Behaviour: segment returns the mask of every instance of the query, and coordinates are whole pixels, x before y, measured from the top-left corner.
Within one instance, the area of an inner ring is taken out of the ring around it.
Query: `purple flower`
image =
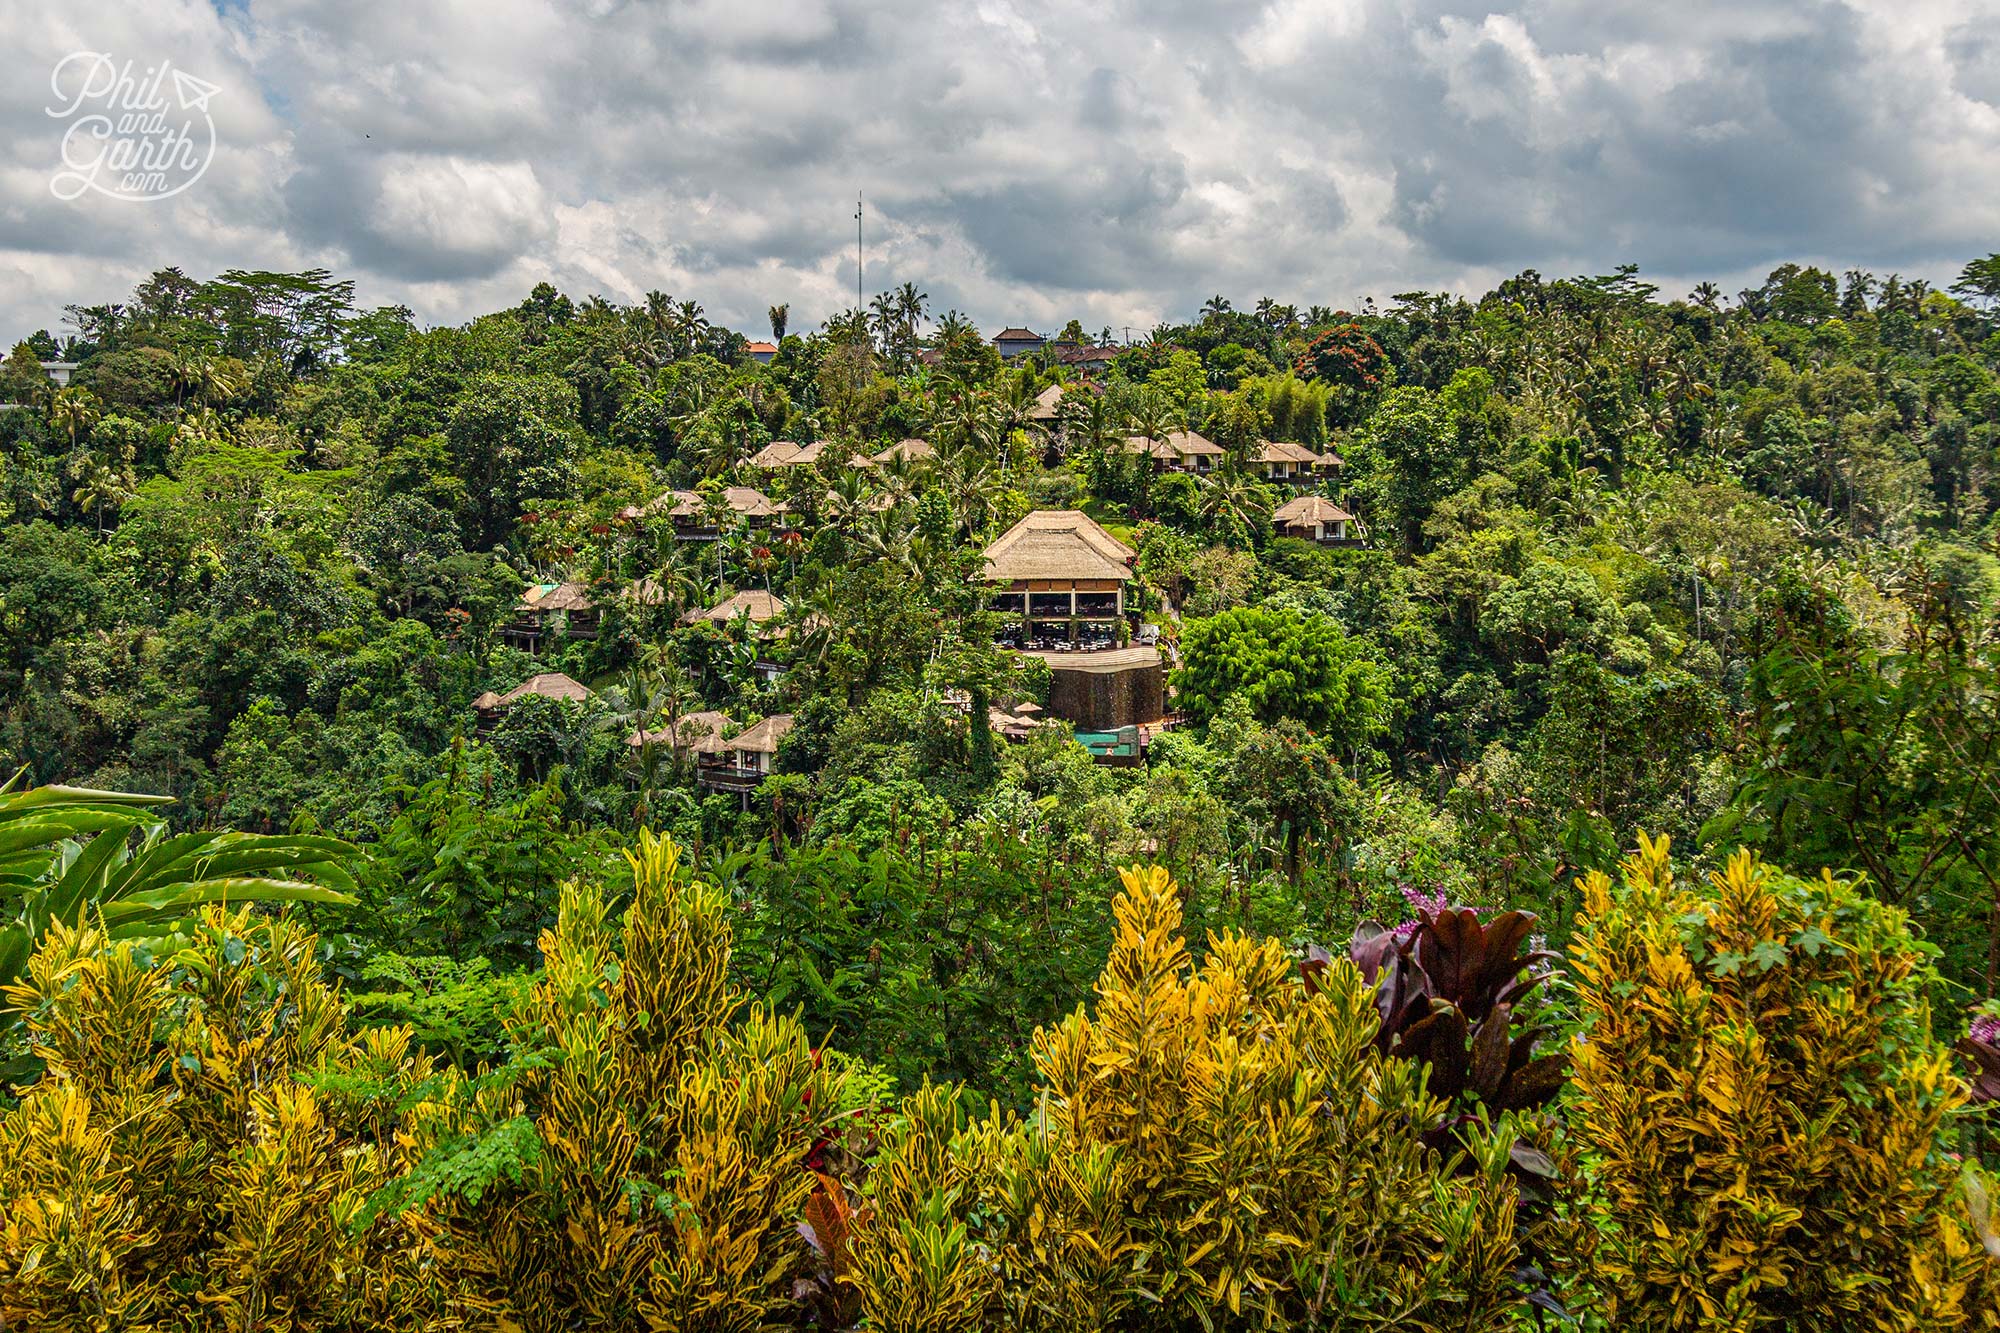
[[[1979,1015],[1971,1021],[1968,1034],[1971,1040],[1986,1044],[2000,1044],[2000,1017],[1989,1015]]]
[[[1408,884],[1401,887],[1401,893],[1409,906],[1417,916],[1395,928],[1394,935],[1400,941],[1407,941],[1421,927],[1424,914],[1436,915],[1449,909],[1446,899],[1441,890],[1427,894]]]

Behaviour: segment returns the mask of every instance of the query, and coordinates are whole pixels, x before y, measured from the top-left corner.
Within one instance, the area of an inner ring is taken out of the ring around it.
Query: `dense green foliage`
[[[1586,891],[1648,832],[1669,837],[1699,873],[1747,849],[1805,878],[1836,871],[1924,942],[1923,1021],[1949,1046],[1968,1007],[2000,996],[2000,257],[1987,257],[1954,288],[1786,265],[1730,302],[1710,285],[1667,301],[1633,271],[1559,281],[1524,272],[1476,300],[1418,291],[1356,312],[1219,299],[1083,372],[1055,346],[1004,362],[975,327],[908,287],[800,333],[775,306],[768,364],[689,300],[577,301],[548,287],[463,327],[420,329],[407,309],[359,310],[331,274],[154,274],[123,303],[72,306],[65,335],[21,339],[0,377],[0,765],[29,784],[147,793],[11,836],[0,806],[0,981],[17,974],[37,940],[148,936],[161,951],[187,946],[209,881],[295,898],[359,1024],[408,1024],[419,1056],[505,1109],[554,1085],[479,1082],[529,1058],[522,1023],[566,895],[618,915],[639,887],[627,857],[642,826],[671,831],[732,932],[726,985],[856,1063],[841,1073],[877,1101],[950,1080],[1023,1114],[1053,1086],[1036,1044],[1090,997],[1117,936],[1118,865],[1147,860],[1172,872],[1193,978],[1235,937],[1338,949],[1368,920],[1404,921],[1414,904],[1530,912],[1557,951],[1577,932]],[[984,546],[1031,509],[1081,509],[1138,552],[1118,641],[1164,643],[1176,716],[1135,768],[1096,766],[1065,728],[1006,725],[1050,697],[1050,668],[995,646],[1006,627],[979,578]],[[1487,1135],[1480,1110],[1543,1109],[1542,1072],[1507,1093],[1567,1009],[1467,1024],[1464,1049],[1431,1069],[1494,1092],[1454,1103],[1455,1143],[1569,1171],[1591,1153],[1543,1122]],[[918,1135],[891,1152],[911,1174],[906,1237],[925,1237],[938,1309],[965,1308],[943,1256],[953,1233],[1035,1201],[984,1199],[978,1218]],[[520,1107],[435,1130],[427,1180],[526,1187]],[[793,719],[762,782],[705,783],[677,728],[717,712],[723,742],[774,716]],[[810,1272],[830,1327],[881,1295],[909,1255],[824,1244]],[[1325,547],[1279,533],[1275,510],[1308,490],[1342,506],[1365,540]],[[1102,1197],[1112,1136],[1094,1128],[1050,1210]],[[1267,1245],[1231,1269],[1256,1310],[1295,1310]],[[1214,465],[1182,472],[1124,444],[1195,430],[1217,445]],[[1524,1262],[1542,1262],[1557,1223],[1603,1205],[1579,1196],[1523,1219]],[[1266,441],[1336,456],[1303,482],[1264,475]],[[841,1229],[888,1202],[819,1188],[813,1225]],[[562,672],[589,694],[491,703],[540,672]],[[1101,1275],[1076,1251],[1046,1298],[1065,1310]],[[945,1139],[975,1133],[951,1099],[906,1111]],[[0,1060],[30,1070],[33,1015],[9,1013]],[[573,608],[526,627],[523,590],[560,585]],[[745,592],[776,598],[773,619],[695,615]],[[760,465],[769,444],[826,443],[809,465]],[[1391,1060],[1425,1012],[1385,1015]],[[786,507],[777,522],[743,512],[741,486]],[[268,1105],[253,1114],[306,1126],[313,1108]],[[61,388],[36,363],[60,357],[79,367]],[[1606,1299],[1651,1309],[1638,1278]],[[1258,1021],[1297,1027],[1287,999]]]
[[[510,1008],[499,1062],[470,1074],[419,1049],[410,1027],[352,1029],[314,938],[291,921],[208,907],[175,949],[157,953],[57,923],[8,997],[45,1069],[0,1121],[0,1320],[57,1333],[114,1327],[565,1330],[994,1329],[1101,1333],[1213,1328],[1503,1330],[1544,1311],[1602,1328],[1993,1329],[2000,1264],[1984,1174],[1945,1159],[1962,1090],[1923,1013],[1924,952],[1898,913],[1830,878],[1806,885],[1742,855],[1706,891],[1677,891],[1662,843],[1645,843],[1619,891],[1593,873],[1580,952],[1576,1096],[1545,1111],[1562,1078],[1513,1020],[1555,977],[1519,949],[1530,921],[1426,909],[1415,932],[1364,931],[1348,959],[1297,960],[1281,940],[1212,932],[1199,962],[1187,951],[1179,888],[1163,868],[1125,870],[1091,1004],[1033,1032],[1030,1118],[937,1083],[897,1099],[890,1081],[739,990],[730,896],[642,830],[622,917],[587,880],[566,885],[530,985]],[[1564,1174],[1528,1138],[1559,1144],[1569,1126]]]
[[[1181,643],[1186,662],[1176,681],[1181,705],[1198,721],[1209,722],[1231,696],[1244,699],[1256,715],[1269,723],[1291,718],[1307,725],[1345,752],[1376,735],[1383,701],[1382,672],[1332,619],[1287,608],[1241,607],[1187,624]]]

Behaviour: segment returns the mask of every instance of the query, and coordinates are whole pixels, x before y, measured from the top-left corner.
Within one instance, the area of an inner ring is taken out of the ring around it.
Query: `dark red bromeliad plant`
[[[1374,990],[1379,1024],[1373,1043],[1382,1053],[1425,1065],[1429,1091],[1446,1103],[1445,1113],[1423,1136],[1428,1145],[1449,1157],[1470,1141],[1481,1120],[1544,1109],[1561,1093],[1569,1074],[1567,1054],[1549,1048],[1557,1034],[1547,993],[1558,955],[1537,947],[1537,915],[1514,909],[1481,921],[1477,910],[1405,889],[1416,919],[1391,929],[1372,919],[1359,926],[1349,945],[1349,959]],[[1510,1167],[1518,1188],[1522,1249],[1514,1280],[1540,1326],[1544,1314],[1570,1317],[1545,1267],[1560,1244],[1552,1233],[1559,1169],[1546,1150],[1518,1134],[1510,1150]],[[1316,992],[1333,956],[1315,945],[1300,967],[1307,992]],[[1458,1155],[1458,1170],[1468,1170],[1468,1156]]]
[[[1426,1065],[1430,1092],[1448,1103],[1444,1116],[1423,1137],[1439,1152],[1452,1154],[1482,1118],[1541,1110],[1556,1099],[1568,1078],[1567,1054],[1546,1049],[1556,1034],[1545,995],[1558,955],[1536,947],[1537,915],[1515,909],[1481,922],[1478,911],[1406,890],[1417,919],[1393,929],[1371,920],[1356,930],[1348,957],[1375,990],[1380,1021],[1374,1044],[1383,1053]],[[1509,1153],[1525,1223],[1522,1264],[1515,1272],[1526,1300],[1537,1312],[1568,1316],[1543,1268],[1543,1247],[1536,1234],[1550,1219],[1558,1169],[1546,1151],[1518,1136]],[[1315,991],[1332,955],[1315,946],[1301,967],[1307,990]]]
[[[1567,1078],[1567,1056],[1543,1050],[1554,1031],[1539,993],[1554,976],[1553,953],[1531,947],[1538,918],[1532,913],[1508,910],[1483,923],[1474,908],[1425,905],[1411,926],[1391,930],[1372,920],[1360,926],[1350,944],[1349,957],[1376,990],[1380,1025],[1375,1044],[1385,1053],[1427,1064],[1431,1091],[1454,1105],[1440,1129],[1441,1148],[1482,1104],[1492,1113],[1539,1110],[1555,1099]],[[1308,987],[1314,987],[1331,956],[1316,947],[1302,967]],[[1519,1159],[1540,1156],[1524,1146],[1517,1152],[1517,1165],[1532,1172],[1538,1163]]]

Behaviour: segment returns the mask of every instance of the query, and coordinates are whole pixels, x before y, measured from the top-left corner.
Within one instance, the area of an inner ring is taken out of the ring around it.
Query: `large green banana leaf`
[[[342,863],[355,849],[332,838],[216,831],[170,834],[158,816],[172,798],[56,786],[26,788],[20,774],[0,788],[0,986],[18,978],[37,944],[55,921],[74,924],[95,916],[120,938],[150,934],[208,902],[288,902],[352,903],[353,880]]]

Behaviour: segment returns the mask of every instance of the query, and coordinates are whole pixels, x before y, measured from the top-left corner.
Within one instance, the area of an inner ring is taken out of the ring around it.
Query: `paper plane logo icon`
[[[190,75],[179,69],[173,69],[172,74],[178,98],[183,109],[192,109],[207,112],[209,99],[221,91],[219,86]]]

